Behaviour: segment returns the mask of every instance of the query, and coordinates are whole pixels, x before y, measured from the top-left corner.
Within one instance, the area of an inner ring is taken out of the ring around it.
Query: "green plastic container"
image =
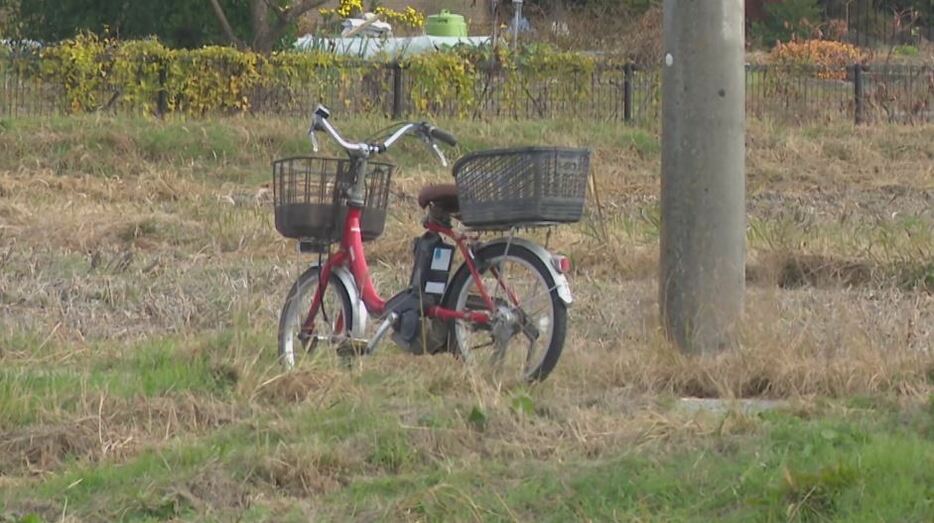
[[[440,14],[428,15],[425,30],[426,34],[430,36],[467,37],[467,27],[463,16],[455,14],[451,14],[448,10],[442,10]]]

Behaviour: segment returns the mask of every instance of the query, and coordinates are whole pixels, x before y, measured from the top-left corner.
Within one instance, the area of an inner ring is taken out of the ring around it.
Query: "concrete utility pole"
[[[744,0],[664,0],[663,114],[661,195],[660,296],[661,317],[667,334],[685,353],[711,353],[730,346],[742,313],[745,276],[745,220],[744,127],[745,115]]]

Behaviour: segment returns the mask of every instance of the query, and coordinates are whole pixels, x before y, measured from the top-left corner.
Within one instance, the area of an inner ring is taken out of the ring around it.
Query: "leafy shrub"
[[[791,66],[813,67],[818,78],[827,79],[846,79],[846,66],[862,61],[864,57],[862,52],[856,47],[847,43],[824,40],[809,40],[799,41],[795,40],[787,43],[780,43],[770,52],[770,58],[773,63]]]
[[[373,10],[374,14],[378,15],[381,19],[398,27],[400,26],[407,29],[419,29],[426,23],[424,14],[408,5],[404,10],[398,11],[382,6],[376,6]],[[365,10],[362,0],[340,0],[338,7],[334,8],[323,8],[318,10],[325,21],[325,25],[335,25],[337,17],[341,19],[361,16]]]
[[[896,55],[914,57],[919,55],[919,50],[917,46],[907,45],[900,45],[895,47],[894,47],[893,51]]]
[[[382,103],[391,91],[388,56],[368,61],[323,52],[279,52],[268,55],[215,46],[192,50],[168,49],[155,39],[124,41],[86,34],[43,48],[39,57],[30,61],[39,72],[20,73],[26,76],[40,75],[43,81],[60,86],[66,111],[76,113],[116,108],[144,114],[175,112],[198,115],[210,112],[237,113],[273,105],[293,107],[308,103],[308,97],[339,95],[333,103],[379,111],[386,109]],[[441,109],[452,110],[464,117],[476,109],[479,98],[490,89],[488,73],[491,69],[503,74],[501,108],[507,114],[525,106],[530,93],[546,88],[562,89],[570,97],[587,98],[591,83],[579,80],[594,70],[593,57],[558,51],[546,45],[529,45],[517,50],[463,47],[406,57],[401,64],[410,80],[408,105],[425,114]],[[0,68],[17,65],[0,57]]]
[[[41,58],[40,70],[44,78],[58,81],[64,89],[69,111],[80,112],[101,106],[102,87],[106,82],[107,71],[101,59],[107,49],[114,42],[107,38],[101,38],[91,33],[82,33],[72,39],[65,40],[54,46],[43,48],[40,54]]]

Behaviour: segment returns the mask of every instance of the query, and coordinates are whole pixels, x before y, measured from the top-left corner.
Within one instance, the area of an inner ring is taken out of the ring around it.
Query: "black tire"
[[[504,261],[521,264],[533,271],[545,286],[531,299],[547,301],[551,311],[550,318],[550,338],[540,359],[534,364],[525,368],[523,374],[524,381],[543,381],[552,371],[560,358],[567,332],[567,310],[566,305],[559,295],[551,273],[538,256],[523,246],[512,244],[508,246],[503,243],[497,243],[480,249],[475,255],[475,262],[482,277],[488,274],[491,267]],[[443,303],[444,307],[457,310],[476,310],[479,306],[476,299],[470,300],[469,289],[474,283],[466,263],[462,264],[452,279]],[[461,335],[469,327],[465,321],[451,321],[449,329],[449,349],[457,356],[466,357],[471,349],[463,346],[465,341]],[[511,285],[508,270],[504,277],[507,285]],[[463,296],[467,286],[467,301],[475,304],[465,303]],[[497,298],[496,302],[506,304],[507,300],[503,298]],[[525,305],[520,298],[520,308]],[[475,333],[483,329],[474,329]],[[529,340],[532,345],[536,342]]]
[[[296,347],[295,343],[297,340],[307,354],[311,354],[316,350],[318,343],[314,342],[303,346],[297,338],[298,331],[306,316],[316,288],[319,277],[319,267],[313,266],[302,273],[292,286],[287,295],[280,315],[278,331],[278,359],[287,368],[291,368],[295,365]],[[324,297],[323,310],[327,312],[330,320],[337,317],[333,313],[335,306],[339,307],[343,325],[339,332],[316,333],[327,336],[346,334],[354,325],[353,310],[349,294],[340,279],[332,273]],[[335,326],[321,323],[324,317],[320,310],[316,319],[316,331],[323,325],[333,330]],[[291,357],[288,356],[291,349]]]

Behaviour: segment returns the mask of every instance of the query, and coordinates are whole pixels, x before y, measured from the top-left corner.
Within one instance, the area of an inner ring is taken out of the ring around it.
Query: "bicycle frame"
[[[371,280],[360,229],[362,210],[360,206],[350,205],[346,217],[342,238],[338,250],[330,255],[320,271],[317,288],[310,307],[308,315],[302,327],[303,332],[311,334],[316,317],[334,267],[348,266],[367,311],[376,316],[383,316],[386,312],[386,302],[378,294]],[[438,306],[431,306],[425,312],[427,317],[445,320],[463,320],[477,324],[489,324],[495,308],[494,301],[485,287],[468,244],[468,238],[452,229],[429,221],[425,226],[428,230],[441,234],[453,240],[461,253],[487,310],[462,312]],[[511,300],[517,301],[494,270],[498,283],[507,293]]]

